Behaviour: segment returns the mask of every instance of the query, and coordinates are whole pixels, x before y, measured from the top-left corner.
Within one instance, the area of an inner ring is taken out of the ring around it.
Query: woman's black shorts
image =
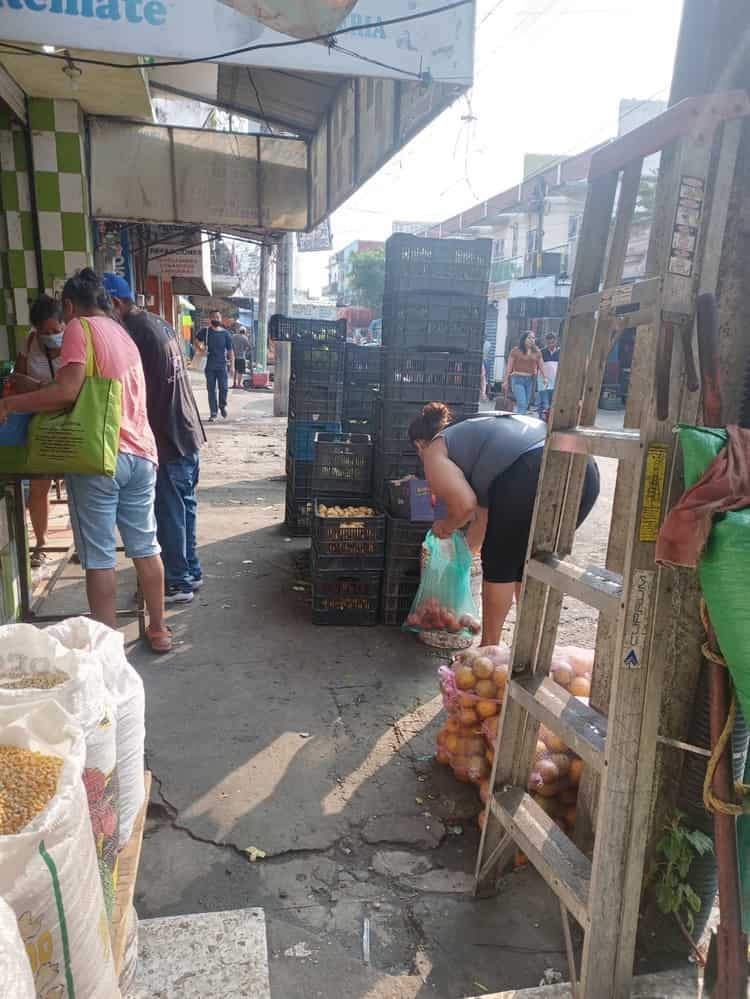
[[[482,550],[482,561],[484,580],[494,583],[520,582],[523,576],[543,451],[541,447],[524,454],[494,480],[490,488],[487,529]],[[599,496],[600,480],[598,467],[593,459],[589,457],[585,478],[578,520],[579,527],[589,514]]]

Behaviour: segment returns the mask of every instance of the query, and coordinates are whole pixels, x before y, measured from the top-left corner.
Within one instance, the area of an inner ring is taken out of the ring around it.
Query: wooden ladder
[[[747,94],[735,92],[685,100],[651,121],[598,150],[593,156],[548,438],[541,473],[512,654],[512,675],[501,716],[485,824],[476,867],[476,894],[492,893],[517,844],[559,897],[573,993],[578,999],[625,999],[630,990],[652,794],[665,655],[657,622],[670,614],[668,576],[655,566],[655,541],[673,484],[674,424],[697,416],[698,396],[692,349],[696,293],[715,290],[739,135],[739,119],[750,112]],[[600,787],[593,859],[589,859],[526,792],[541,723],[555,733],[599,776]],[[548,676],[565,594],[587,604],[609,619],[609,627],[600,630],[597,653],[611,656],[612,680],[608,717],[569,694]],[[619,460],[618,495],[625,514],[609,530],[621,535],[623,574],[579,566],[570,560],[587,459],[590,454]],[[640,366],[644,401],[639,429],[608,431],[594,427],[607,357],[622,330],[639,326],[633,370]],[[646,156],[662,152],[646,279],[623,284],[623,269]],[[585,932],[579,984],[568,918],[571,913]]]

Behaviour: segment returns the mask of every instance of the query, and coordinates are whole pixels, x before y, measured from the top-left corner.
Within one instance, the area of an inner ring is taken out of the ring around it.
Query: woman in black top
[[[432,531],[442,539],[468,524],[467,541],[474,552],[481,548],[483,574],[483,620],[482,645],[495,645],[499,643],[505,619],[515,597],[519,598],[546,433],[546,424],[535,418],[504,413],[480,415],[450,426],[450,411],[443,403],[428,403],[409,428],[410,440],[420,455],[431,491],[447,506],[447,518],[434,523]],[[599,473],[595,462],[589,458],[578,520],[579,527],[591,510],[599,494]]]

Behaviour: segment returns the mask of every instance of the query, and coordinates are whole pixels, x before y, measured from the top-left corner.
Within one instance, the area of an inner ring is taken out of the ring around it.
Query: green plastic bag
[[[90,326],[86,319],[81,319],[87,340],[86,376],[76,402],[69,411],[35,414],[29,429],[26,471],[38,474],[73,473],[77,474],[115,476],[118,455],[122,409],[122,385],[117,379],[102,378],[96,359]]]
[[[750,508],[717,515],[714,519],[712,530],[698,568],[701,587],[722,653],[730,670],[741,710],[746,720],[750,719]],[[727,432],[721,429],[679,426],[679,435],[684,457],[685,480],[688,488],[695,484],[727,443]],[[750,815],[743,815],[738,819],[737,834],[741,882],[744,928],[750,932]],[[750,760],[743,779],[750,784]]]
[[[463,535],[457,531],[448,538],[439,540],[430,530],[423,544],[423,552],[426,557],[418,590],[403,628],[417,632],[446,632],[453,635],[468,636],[477,634],[481,629],[476,607],[471,590],[471,574],[472,554]]]

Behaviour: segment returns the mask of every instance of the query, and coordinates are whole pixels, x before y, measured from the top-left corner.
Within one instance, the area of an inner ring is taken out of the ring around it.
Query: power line
[[[497,0],[497,1],[486,15],[482,19],[477,26],[477,28],[481,27],[489,18],[493,16],[496,11],[502,6],[505,0]]]
[[[206,56],[186,59],[161,61],[153,64],[156,68],[179,66],[219,61],[233,56],[265,50],[294,47],[317,42],[326,42],[332,48],[336,48],[336,40],[338,36],[362,30],[361,25],[357,24],[330,32],[301,39],[290,39],[285,41],[262,43],[238,48]],[[379,21],[378,26],[382,28],[393,25],[420,20],[453,10],[474,3],[474,0],[453,0],[453,2],[428,10]],[[142,70],[145,65],[141,62],[123,64],[87,57],[76,57],[74,61],[83,65],[93,65],[109,68]],[[62,54],[39,52],[17,45],[2,41],[0,46],[18,54],[35,56],[67,62],[71,56]]]

